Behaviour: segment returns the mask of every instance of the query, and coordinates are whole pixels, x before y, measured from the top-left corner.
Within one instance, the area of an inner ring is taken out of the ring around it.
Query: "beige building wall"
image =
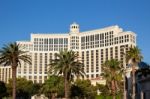
[[[9,79],[12,78],[12,74],[11,67],[9,66],[4,66],[6,67],[0,66],[0,81],[7,82],[8,84]]]
[[[50,33],[46,34],[38,33],[36,34],[32,33],[31,36],[31,41],[18,41],[19,44],[22,45],[24,50],[28,51],[28,54],[30,54],[32,58],[32,65],[28,65],[28,64],[22,62],[22,66],[18,68],[17,77],[24,77],[36,83],[44,83],[44,82],[47,78],[48,72],[48,68],[47,64],[51,63],[50,62],[50,59],[55,59],[55,53],[57,53],[61,50],[62,50],[66,49],[75,51],[79,53],[79,55],[82,59],[85,66],[83,67],[86,74],[84,78],[87,79],[94,79],[100,77],[101,72],[101,66],[106,60],[113,59],[117,59],[121,61],[123,61],[123,52],[124,48],[127,52],[131,46],[136,46],[136,34],[130,31],[123,31],[123,29],[118,26],[112,26],[100,29],[93,30],[82,32],[79,31],[79,25],[75,23],[74,23],[70,25],[70,32],[68,33],[53,33],[55,34]],[[0,80],[7,81],[10,76],[6,75],[4,71],[8,71],[9,70],[5,67],[0,67]]]

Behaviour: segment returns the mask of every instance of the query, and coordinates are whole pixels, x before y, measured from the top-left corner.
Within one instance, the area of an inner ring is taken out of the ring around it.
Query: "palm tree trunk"
[[[16,66],[12,66],[12,74],[13,86],[13,92],[12,93],[13,99],[16,99],[16,68],[17,70]]]
[[[68,85],[69,87],[67,77],[65,75],[65,99],[69,99],[69,88]]]
[[[124,74],[123,81],[124,79],[123,84],[123,94],[124,98],[122,99],[127,99],[126,86],[126,77],[124,72]]]
[[[132,99],[135,99],[135,65],[133,65],[132,68]]]
[[[114,80],[111,82],[112,90],[113,99],[115,99],[115,82]]]

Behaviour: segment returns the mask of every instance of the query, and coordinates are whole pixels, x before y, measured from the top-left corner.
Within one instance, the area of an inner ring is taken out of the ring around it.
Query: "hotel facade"
[[[51,63],[50,62],[50,59],[54,59],[56,58],[55,53],[59,53],[60,50],[72,50],[78,53],[82,60],[84,64],[84,70],[86,74],[84,78],[84,79],[88,79],[93,80],[99,78],[102,71],[101,68],[102,64],[107,60],[114,59],[116,59],[122,62],[123,65],[123,53],[124,51],[128,51],[130,46],[136,46],[136,35],[134,32],[128,31],[123,31],[123,29],[116,25],[100,29],[93,30],[81,32],[79,30],[79,25],[75,23],[74,23],[70,25],[70,29],[69,33],[54,33],[42,34],[44,33],[31,34],[31,40],[29,41],[16,41],[21,45],[22,45],[24,49],[22,50],[28,51],[32,58],[32,65],[28,65],[28,64],[22,62],[22,63],[21,67],[18,67],[17,73],[17,77],[24,77],[29,80],[31,80],[35,83],[45,83],[43,82],[47,79],[48,73],[48,68],[47,64]],[[0,80],[8,83],[8,79],[11,78],[11,69],[8,65],[7,67],[0,66]]]

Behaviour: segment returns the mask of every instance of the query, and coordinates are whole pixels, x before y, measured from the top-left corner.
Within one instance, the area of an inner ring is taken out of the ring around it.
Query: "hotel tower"
[[[123,54],[124,50],[128,51],[129,47],[134,46],[136,46],[136,35],[134,32],[128,31],[123,31],[123,29],[118,26],[117,25],[104,28],[86,31],[80,32],[80,29],[78,24],[74,23],[70,25],[70,31],[67,33],[45,33],[47,34],[41,33],[31,33],[31,37],[30,41],[18,41],[16,42],[23,46],[24,50],[28,51],[32,58],[32,65],[28,65],[28,64],[22,62],[21,67],[18,67],[17,73],[17,77],[24,77],[29,80],[31,80],[35,83],[45,83],[43,82],[47,79],[48,73],[48,69],[47,64],[51,63],[50,62],[50,59],[54,59],[56,58],[55,53],[59,53],[60,50],[64,50],[64,49],[76,51],[82,59],[84,64],[84,70],[86,74],[84,78],[85,79],[91,79],[89,80],[100,78],[100,75],[102,71],[101,68],[102,64],[107,60],[114,59],[116,59],[122,62],[123,65]],[[8,82],[8,79],[11,78],[11,68],[8,66],[5,67],[1,66],[0,69],[0,80],[5,81],[3,82]]]

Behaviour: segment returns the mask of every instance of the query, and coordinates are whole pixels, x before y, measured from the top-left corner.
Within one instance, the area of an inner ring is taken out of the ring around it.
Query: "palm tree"
[[[126,57],[128,62],[131,62],[132,70],[132,99],[135,99],[135,72],[136,66],[137,66],[140,61],[141,63],[142,58],[143,58],[141,54],[141,50],[137,47],[131,47],[127,53]]]
[[[110,87],[111,93],[113,95],[113,99],[115,99],[116,92],[118,88],[118,83],[122,78],[122,71],[120,66],[120,62],[114,59],[110,59],[112,60],[108,60],[102,65],[102,69],[103,73],[101,75],[106,79],[106,83],[108,87],[109,89]]]
[[[69,92],[70,94],[69,90],[69,88],[70,90],[69,85],[74,76],[83,76],[84,74],[83,67],[83,63],[82,65],[81,60],[79,60],[78,54],[71,50],[72,51],[63,50],[65,51],[59,51],[61,52],[56,54],[56,59],[52,60],[51,61],[50,68],[50,72],[53,72],[55,74],[59,74],[63,75],[64,79],[65,84],[64,82],[65,98],[68,99],[69,97]]]
[[[11,43],[7,45],[4,45],[0,51],[0,64],[5,65],[3,66],[7,66],[11,65],[12,72],[13,86],[13,94],[12,92],[13,99],[16,99],[16,78],[17,66],[20,65],[21,65],[21,61],[26,62],[30,64],[31,64],[31,59],[29,55],[26,55],[26,51],[22,51],[21,48],[21,46],[15,42],[13,43]]]

